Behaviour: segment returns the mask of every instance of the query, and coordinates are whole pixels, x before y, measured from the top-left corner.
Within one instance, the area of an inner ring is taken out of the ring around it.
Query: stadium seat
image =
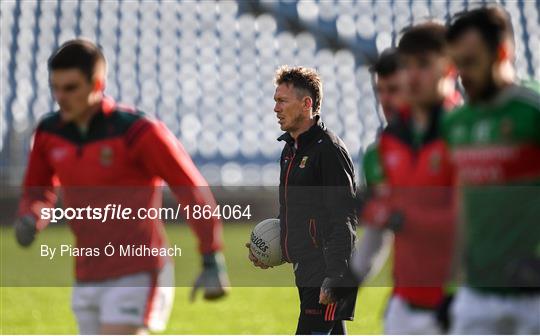
[[[96,41],[103,49],[109,60],[107,93],[117,100],[137,106],[142,110],[162,120],[182,142],[211,184],[234,185],[277,185],[279,170],[276,161],[282,145],[275,140],[281,134],[273,110],[273,73],[280,64],[312,66],[319,70],[324,81],[323,117],[327,124],[343,138],[356,161],[359,154],[374,138],[381,122],[376,111],[376,102],[372,92],[371,77],[365,62],[350,50],[331,50],[325,41],[308,31],[288,31],[280,13],[297,17],[302,22],[321,27],[362,48],[372,45],[381,50],[395,44],[401,30],[412,23],[431,17],[443,20],[467,7],[470,2],[416,0],[411,2],[393,0],[380,2],[304,0],[294,3],[287,1],[259,1],[259,11],[250,11],[246,3],[207,1],[165,1],[161,2],[109,1],[29,1],[1,1],[1,99],[0,132],[1,167],[13,168],[9,178],[9,184],[18,185],[20,181],[20,168],[28,150],[28,141],[17,143],[14,138],[28,138],[32,128],[43,114],[55,108],[48,87],[46,62],[52,50],[66,39],[83,36]],[[507,1],[504,6],[511,13],[516,35],[517,69],[521,77],[540,78],[540,36],[538,2],[526,1],[519,2]]]

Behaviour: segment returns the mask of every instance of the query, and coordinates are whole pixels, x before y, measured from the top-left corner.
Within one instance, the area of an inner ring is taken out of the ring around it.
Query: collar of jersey
[[[315,116],[316,123],[312,126],[306,131],[298,136],[297,142],[297,149],[302,148],[314,141],[320,133],[320,131],[326,128],[319,115]],[[285,132],[276,140],[280,141],[284,141],[292,147],[295,145],[295,141],[293,137],[287,132]]]

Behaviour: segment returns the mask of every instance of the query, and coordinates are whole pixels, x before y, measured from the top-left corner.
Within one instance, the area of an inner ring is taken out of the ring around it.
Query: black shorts
[[[327,334],[332,332],[334,328],[339,329],[339,322],[345,320],[353,320],[358,287],[343,287],[338,289],[337,294],[338,298],[336,303],[328,305],[323,305],[319,303],[320,287],[324,278],[325,267],[323,263],[316,261],[314,262],[294,264],[295,277],[300,299],[300,312],[296,334]]]

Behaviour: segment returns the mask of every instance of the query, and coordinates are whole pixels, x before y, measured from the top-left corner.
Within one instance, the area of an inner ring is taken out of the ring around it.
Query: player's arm
[[[130,131],[138,137],[135,141],[133,151],[146,170],[152,175],[161,177],[169,186],[181,204],[198,205],[202,207],[209,206],[213,210],[217,204],[206,181],[194,164],[189,155],[180,143],[162,123],[146,119],[142,119],[134,125]],[[192,295],[193,300],[197,288],[205,287],[205,299],[214,299],[224,295],[228,286],[228,279],[225,268],[224,256],[219,252],[222,247],[222,221],[211,215],[209,219],[202,218],[198,220],[191,218],[187,221],[200,242],[198,248],[203,257],[203,271],[196,281]]]
[[[216,205],[213,195],[205,179],[200,173],[186,151],[181,144],[167,128],[160,122],[142,119],[133,126],[132,132],[138,132],[140,138],[135,140],[134,149],[138,159],[149,173],[163,179],[169,186],[181,204],[198,205],[202,206],[209,205],[213,209]],[[191,219],[187,220],[199,240],[198,250],[203,254],[209,254],[220,250],[222,246],[222,228],[221,221],[212,216],[211,218],[198,220]]]
[[[366,186],[362,193],[366,196],[362,199],[364,211],[360,213],[360,220],[363,227],[363,233],[361,238],[356,247],[351,263],[351,267],[360,282],[364,282],[370,275],[377,274],[382,268],[390,254],[392,240],[393,236],[391,232],[380,227],[381,225],[370,223],[376,220],[377,215],[376,211],[389,212],[389,206],[386,201],[377,198],[377,189],[382,187],[385,182],[384,171],[380,161],[378,149],[375,143],[367,149],[363,157],[361,166]]]
[[[387,230],[382,230],[377,228],[366,226],[363,230],[362,236],[356,246],[351,263],[351,267],[359,282],[359,283],[363,283],[380,272],[389,257],[391,250],[393,236],[391,232]]]
[[[56,196],[54,192],[54,171],[49,161],[45,151],[46,140],[43,133],[38,130],[35,133],[27,167],[23,183],[22,197],[18,208],[17,219],[15,223],[15,232],[18,243],[22,246],[29,246],[33,241],[37,232],[45,228],[49,222],[47,219],[42,219],[41,213],[44,208],[53,208],[56,201]]]
[[[383,229],[387,226],[391,213],[391,206],[387,188],[386,187],[386,179],[381,159],[378,145],[375,143],[368,147],[362,161],[362,171],[364,175],[366,186],[364,190],[358,191],[361,196],[361,208],[359,212],[360,221],[363,226],[367,226],[379,229]]]

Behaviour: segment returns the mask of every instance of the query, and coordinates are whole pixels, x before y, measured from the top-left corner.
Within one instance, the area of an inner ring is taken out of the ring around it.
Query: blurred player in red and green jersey
[[[214,206],[215,201],[205,180],[179,142],[162,123],[145,116],[140,112],[119,105],[104,95],[107,62],[100,49],[92,42],[82,39],[67,41],[54,52],[48,62],[51,91],[60,109],[45,116],[40,122],[35,132],[23,188],[23,194],[15,227],[17,242],[28,247],[49,222],[41,216],[41,209],[54,207],[56,199],[54,186],[59,185],[62,190],[64,207],[83,208],[104,208],[109,204],[119,204],[134,210],[161,207],[161,185],[164,180],[182,203]],[[77,248],[99,249],[100,255],[81,255],[76,257],[75,269],[76,277],[72,306],[77,319],[80,334],[131,334],[151,330],[163,330],[169,317],[174,295],[174,276],[171,258],[153,255],[137,256],[121,256],[118,252],[121,246],[145,246],[149,248],[167,247],[163,224],[160,220],[131,217],[127,220],[109,219],[104,222],[87,218],[72,220],[68,223],[75,236]],[[203,257],[203,270],[193,289],[204,288],[207,299],[220,297],[225,294],[228,283],[223,257],[219,251],[222,247],[222,226],[220,220],[210,219],[189,222],[199,240],[199,250]],[[111,244],[117,252],[111,256],[104,254],[104,247]]]
[[[498,7],[485,7],[458,14],[452,21],[447,34],[451,53],[467,95],[467,103],[444,120],[443,131],[446,142],[451,149],[456,167],[461,206],[463,253],[466,286],[459,290],[453,309],[454,321],[453,332],[459,334],[540,334],[540,96],[539,91],[517,84],[514,78],[514,42],[512,26],[508,14]]]
[[[459,98],[455,91],[455,72],[447,52],[445,37],[446,29],[442,24],[428,22],[407,28],[399,41],[398,50],[404,73],[409,107],[395,116],[383,132],[373,152],[364,158],[364,171],[368,184],[376,189],[362,211],[362,222],[368,227],[394,231],[394,249],[393,272],[394,288],[385,317],[384,330],[386,334],[440,334],[444,329],[437,316],[438,310],[445,300],[444,287],[450,275],[450,267],[453,254],[454,220],[452,202],[453,169],[447,149],[441,138],[439,124],[446,111],[457,103]],[[359,247],[361,252],[364,244],[368,243],[364,238]],[[357,259],[357,263],[366,263]]]

